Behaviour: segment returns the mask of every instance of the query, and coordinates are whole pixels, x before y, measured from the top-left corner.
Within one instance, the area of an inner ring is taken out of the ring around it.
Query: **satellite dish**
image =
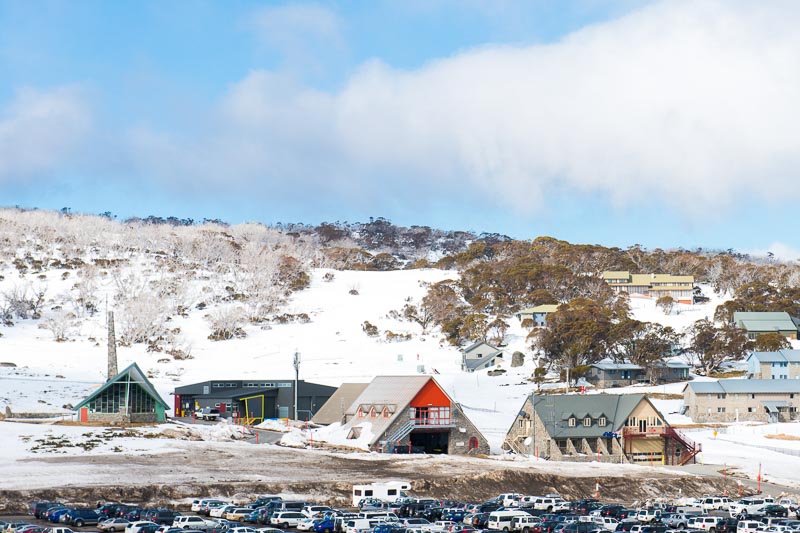
[[[532,443],[532,438],[530,437],[528,437],[523,441],[525,446],[530,446]]]

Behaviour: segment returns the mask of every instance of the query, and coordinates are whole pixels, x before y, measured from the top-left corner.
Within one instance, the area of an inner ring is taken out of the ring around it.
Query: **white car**
[[[257,533],[255,528],[249,527],[236,527],[228,529],[226,533]]]
[[[98,523],[97,528],[101,531],[113,532],[118,531],[123,531],[130,522],[123,518],[111,518]]]
[[[290,527],[294,528],[298,525],[300,521],[306,518],[301,512],[295,511],[286,511],[274,514],[270,519],[270,524],[285,529]]]
[[[327,512],[332,511],[331,507],[319,505],[305,505],[301,511],[306,517],[311,518],[318,516]]]
[[[132,522],[125,526],[125,533],[138,533],[143,527],[153,525],[158,525],[153,522],[149,521],[139,521],[135,522]]]
[[[319,518],[304,518],[297,524],[296,529],[299,531],[309,531],[313,529],[314,524],[320,520]]]
[[[211,508],[209,512],[209,516],[219,518],[223,518],[227,513],[237,508],[233,505],[222,505],[222,506]]]

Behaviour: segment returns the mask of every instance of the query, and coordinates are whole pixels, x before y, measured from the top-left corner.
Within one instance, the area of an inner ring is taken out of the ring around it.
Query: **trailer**
[[[359,485],[354,485],[352,493],[353,499],[353,506],[358,508],[360,501],[368,499],[380,500],[387,502],[394,502],[397,498],[409,496],[405,491],[411,490],[411,483],[407,481],[388,481],[388,482]]]

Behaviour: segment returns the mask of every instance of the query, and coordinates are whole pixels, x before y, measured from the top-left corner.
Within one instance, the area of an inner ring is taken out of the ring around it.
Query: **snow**
[[[441,335],[433,330],[423,334],[421,326],[389,316],[408,302],[417,303],[426,292],[426,285],[458,276],[456,272],[432,269],[376,272],[313,270],[310,288],[293,295],[279,313],[308,314],[311,322],[246,326],[247,337],[217,342],[209,340],[208,314],[212,309],[191,309],[187,316],[173,316],[169,328],[179,328],[191,350],[191,359],[176,360],[162,352],[148,352],[143,345],[118,346],[119,369],[137,361],[169,405],[174,387],[215,378],[246,379],[250,378],[293,379],[292,354],[301,353],[300,379],[336,386],[344,382],[367,382],[377,375],[407,375],[422,372],[433,375],[488,439],[493,453],[500,454],[503,440],[525,398],[536,388],[528,379],[537,365],[528,348],[527,333],[516,318],[509,319],[502,375],[489,376],[486,370],[467,374],[460,370],[460,350],[443,342]],[[55,342],[51,333],[32,320],[19,320],[14,327],[1,329],[0,363],[14,363],[16,367],[0,366],[0,414],[8,406],[16,413],[37,412],[72,417],[72,412],[63,406],[74,405],[106,381],[105,314],[85,317],[66,342]],[[761,448],[753,448],[753,444],[796,450],[797,443],[765,439],[762,434],[727,433],[714,439],[710,430],[692,431],[690,437],[704,443],[703,462],[727,463],[754,477],[753,461],[760,458],[773,479],[800,478],[800,458]],[[30,442],[61,436],[70,440],[81,439],[87,428],[3,423],[0,445],[10,452],[0,460],[0,468],[12,468],[15,460],[34,457]],[[706,287],[703,292],[712,299],[709,303],[693,306],[679,305],[667,316],[649,299],[632,298],[631,306],[634,319],[659,322],[683,332],[693,321],[710,316],[722,299]],[[307,429],[267,420],[258,428],[284,432],[281,442],[287,446],[303,446],[319,440],[356,449],[365,449],[372,435],[366,427],[359,439],[349,440],[338,425],[325,428]],[[157,454],[169,449],[169,439],[139,436],[102,440],[89,453],[126,453]],[[242,438],[241,429],[222,422],[211,426],[180,427],[178,439],[196,439],[202,442],[226,442]],[[614,393],[638,393],[681,394],[685,382],[655,386],[636,385],[607,391]],[[63,277],[65,270],[46,271],[47,294],[55,299],[76,281]],[[680,399],[653,399],[671,424],[691,424],[690,420],[680,414]],[[101,299],[113,296],[114,282],[101,276],[97,284]],[[10,288],[19,278],[17,272],[7,268],[0,290]],[[517,369],[509,366],[513,351],[526,353],[525,364]],[[565,463],[552,469],[607,469],[608,465],[582,464],[578,467]],[[412,335],[410,340],[399,342],[386,341],[386,331]],[[366,320],[375,325],[381,334],[370,338],[361,327]],[[83,448],[66,446],[57,453],[85,453]],[[186,280],[193,291],[201,291],[201,280]],[[517,457],[514,462],[527,463],[534,460]],[[508,461],[509,456],[499,455],[496,460]],[[603,392],[589,389],[586,394]],[[28,274],[27,283],[36,279]]]

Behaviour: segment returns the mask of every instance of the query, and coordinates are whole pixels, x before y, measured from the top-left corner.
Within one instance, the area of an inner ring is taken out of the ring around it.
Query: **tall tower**
[[[115,336],[114,323],[114,315],[112,311],[109,311],[107,315],[108,333],[108,342],[107,346],[108,356],[108,372],[107,381],[108,381],[115,377],[118,373]]]

